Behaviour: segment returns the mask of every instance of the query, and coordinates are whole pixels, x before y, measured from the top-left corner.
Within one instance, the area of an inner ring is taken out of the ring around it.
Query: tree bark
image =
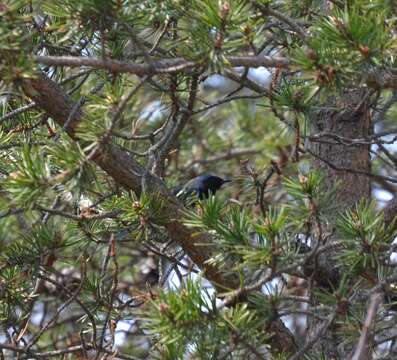
[[[342,143],[336,138],[365,138],[372,134],[369,94],[366,88],[353,91],[345,91],[341,97],[328,100],[323,109],[312,113],[310,121],[311,135],[317,135],[326,133],[332,134],[335,139],[327,139],[327,143],[311,142],[307,145],[314,156],[313,167],[325,173],[326,188],[330,189],[335,186],[337,187],[336,204],[342,209],[350,208],[363,198],[369,199],[371,195],[371,186],[370,177],[364,173],[371,172],[370,149],[370,144],[353,144]]]
[[[353,144],[340,139],[352,138],[350,139],[367,138],[372,132],[369,89],[360,89],[352,91],[345,91],[340,97],[328,99],[320,110],[312,112],[310,118],[310,135],[333,134],[329,137],[320,137],[320,142],[310,142],[306,145],[309,153],[313,156],[312,167],[325,175],[325,184],[327,191],[336,188],[335,204],[339,211],[344,211],[355,206],[362,199],[371,199],[371,183],[369,174],[371,170],[370,153],[370,144]],[[340,281],[340,274],[334,261],[337,249],[320,255],[309,264],[305,264],[304,271],[308,276],[312,276],[318,285],[330,291],[337,289]],[[341,359],[345,358],[351,349],[342,349],[337,347],[344,341],[338,335],[338,326],[332,325],[330,329],[331,338],[323,339],[318,343],[317,348],[320,352],[325,352],[329,358]],[[334,242],[339,238],[336,234],[328,240]]]

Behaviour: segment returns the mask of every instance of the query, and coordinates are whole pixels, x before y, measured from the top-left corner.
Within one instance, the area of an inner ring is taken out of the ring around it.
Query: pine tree
[[[392,359],[397,356],[396,327],[397,275],[393,258],[395,249],[397,197],[393,197],[397,180],[396,128],[392,124],[397,109],[396,38],[397,8],[393,1],[367,0],[300,1],[286,0],[151,0],[139,1],[103,0],[0,0],[0,257],[0,359],[40,359]],[[173,195],[172,188],[206,171],[232,180],[231,184],[206,199],[187,204]]]

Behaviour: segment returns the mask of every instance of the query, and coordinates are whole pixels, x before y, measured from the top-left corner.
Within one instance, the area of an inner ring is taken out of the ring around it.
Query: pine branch
[[[204,272],[209,279],[219,286],[229,288],[234,283],[222,278],[217,269],[207,263],[211,256],[208,250],[210,241],[209,234],[198,235],[181,223],[179,214],[183,210],[177,199],[171,195],[162,180],[151,174],[127,152],[116,146],[105,143],[92,160],[96,163],[119,184],[139,195],[142,191],[142,181],[145,174],[147,188],[146,191],[153,194],[159,194],[161,198],[167,205],[164,215],[166,219],[166,226],[172,239],[182,247],[189,256]],[[63,126],[73,107],[71,101],[57,84],[43,75],[39,73],[36,78],[23,80],[23,88],[26,94],[32,98],[41,109],[47,112],[59,125]],[[71,137],[76,140],[75,128],[84,115],[83,111],[78,111],[70,125],[66,130]]]
[[[102,59],[90,57],[54,56],[34,56],[33,58],[37,63],[48,66],[60,66],[77,67],[88,66],[97,69],[104,69],[114,73],[132,73],[140,76],[149,75],[184,72],[203,67],[207,61],[191,61],[181,58],[176,58],[164,59],[150,62],[146,62],[142,64],[124,62],[116,60]],[[280,57],[273,57],[262,55],[254,56],[226,56],[226,65],[234,67],[236,66],[257,67],[265,66],[266,67],[288,67],[289,63],[288,59]]]
[[[219,290],[236,289],[239,285],[238,279],[233,275],[225,275],[209,262],[211,258],[211,234],[203,233],[198,234],[194,229],[190,229],[181,222],[183,209],[179,202],[169,191],[162,180],[148,171],[132,157],[130,153],[108,143],[103,143],[90,158],[93,161],[119,184],[139,195],[143,191],[153,194],[158,194],[159,200],[168,205],[163,208],[162,217],[170,237],[175,243],[180,245],[185,252],[202,271],[205,277]],[[36,78],[22,79],[22,87],[26,95],[32,98],[36,104],[57,122],[61,127],[65,124],[73,107],[71,101],[57,84],[43,75],[39,73]],[[280,319],[276,317],[271,325],[275,334],[273,341],[276,348],[287,348],[291,353],[297,348],[293,336]],[[84,116],[83,110],[78,110],[66,130],[70,137],[78,142],[75,129]]]

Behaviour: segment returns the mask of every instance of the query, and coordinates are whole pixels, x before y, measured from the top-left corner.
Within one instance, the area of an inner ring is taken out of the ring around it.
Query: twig
[[[123,212],[120,210],[116,210],[108,212],[97,214],[87,215],[83,214],[77,215],[65,212],[60,210],[48,208],[45,208],[40,205],[36,204],[35,207],[36,209],[50,214],[53,215],[61,216],[67,218],[77,221],[83,221],[98,220],[110,218],[116,218]]]
[[[333,322],[336,316],[336,310],[334,310],[329,316],[328,318],[316,332],[316,334],[310,339],[306,342],[304,346],[299,349],[294,355],[289,358],[289,360],[296,360],[300,359],[302,355],[304,355],[306,351],[313,347],[318,340],[322,337]]]
[[[229,102],[242,99],[257,99],[266,96],[266,94],[261,93],[263,94],[245,95],[231,96],[229,95],[226,97],[214,103],[198,109],[192,112],[192,114],[197,114],[206,111],[210,109]]]
[[[19,208],[17,209],[10,209],[0,213],[0,219],[5,217],[15,215],[20,214],[26,211],[25,210],[24,208]]]
[[[82,301],[76,296],[75,298],[74,296],[74,301],[78,304],[85,313],[90,320],[92,328],[92,342],[96,347],[96,343],[97,331],[94,315],[92,313]],[[60,283],[57,282],[51,278],[46,276],[42,274],[39,274],[39,277],[44,280],[56,286],[56,287],[60,287],[63,291],[73,297],[73,293],[68,289]]]
[[[83,345],[72,346],[64,349],[60,349],[46,352],[36,352],[22,348],[17,348],[17,347],[4,344],[0,344],[0,350],[6,350],[15,352],[21,354],[25,354],[29,356],[22,359],[30,359],[34,358],[41,359],[45,359],[58,357],[62,355],[82,352],[83,348]],[[110,351],[105,349],[101,349],[101,351],[109,355],[113,355],[113,359],[130,360],[140,360],[142,359],[131,355],[123,354],[117,352],[114,356],[114,351]],[[93,347],[88,345],[87,345],[88,350]]]
[[[107,329],[111,313],[113,309],[113,303],[116,296],[118,281],[119,266],[118,266],[116,250],[116,243],[114,234],[111,234],[109,242],[108,251],[106,258],[108,260],[113,259],[114,266],[114,270],[111,293],[108,306],[108,310],[104,321],[101,335],[99,345],[99,349],[102,349],[106,334],[106,329]],[[100,355],[100,351],[98,351],[96,355],[95,359],[98,359]],[[112,337],[112,338],[114,342],[114,337]],[[111,325],[108,327],[111,328]]]
[[[146,81],[149,77],[145,76],[139,82],[127,95],[120,103],[117,109],[113,115],[109,129],[110,134],[111,133],[115,127],[117,122],[121,116],[126,107],[128,103],[131,99],[138,91]]]
[[[193,160],[181,169],[183,171],[185,171],[197,164],[208,164],[215,163],[219,161],[229,160],[248,155],[257,154],[261,151],[253,149],[252,149],[231,149],[223,154],[219,154],[205,159],[197,159]]]
[[[6,114],[2,117],[0,119],[0,123],[1,123],[18,115],[36,107],[38,105],[34,102],[31,102],[31,103],[14,110]]]
[[[163,171],[164,162],[169,152],[184,128],[192,113],[196,99],[197,95],[199,74],[197,74],[192,77],[190,85],[189,96],[187,107],[186,111],[182,113],[182,114],[175,122],[171,122],[169,127],[166,131],[163,137],[154,145],[149,149],[150,159],[149,157],[151,167],[153,172],[158,175],[161,175]]]
[[[259,94],[261,94],[265,96],[270,97],[271,94],[267,88],[248,78],[245,78],[232,69],[224,69],[224,73],[227,77],[236,82],[243,85],[249,89]]]
[[[149,50],[148,55],[152,55],[154,51],[155,51],[164,35],[165,35],[171,22],[171,18],[170,18],[166,20],[163,28],[160,33],[155,40],[153,45],[151,49]]]
[[[372,295],[370,299],[370,303],[367,311],[367,315],[363,326],[358,344],[354,354],[350,360],[364,360],[369,358],[370,354],[371,347],[370,334],[370,329],[375,321],[376,316],[378,309],[381,304],[383,300],[383,295],[381,291],[377,289]]]
[[[265,190],[270,179],[274,173],[276,173],[280,174],[280,168],[279,170],[277,163],[273,162],[272,160],[271,165],[271,166],[264,180],[263,181],[260,186],[259,197],[259,203],[261,210],[263,216],[266,216],[267,210],[264,205],[264,200]]]
[[[357,170],[349,168],[336,166],[336,165],[316,154],[312,151],[308,149],[304,149],[306,150],[302,150],[302,152],[306,152],[315,157],[326,164],[327,165],[334,170],[343,171],[362,175],[370,177],[376,179],[382,179],[393,183],[397,183],[397,178],[386,176],[376,174],[365,171]]]
[[[271,8],[267,5],[265,5],[261,4],[256,1],[252,1],[250,2],[254,5],[253,6],[261,10],[264,15],[268,15],[272,16],[277,19],[286,24],[303,40],[305,41],[307,37],[307,35],[298,24],[295,20],[280,12],[276,10]]]
[[[384,120],[384,118],[388,111],[397,101],[397,91],[393,91],[392,95],[384,104],[380,110],[376,111],[375,110],[376,115],[373,120],[373,123],[377,123]]]
[[[57,320],[62,311],[70,305],[76,298],[79,294],[81,290],[84,283],[85,268],[84,270],[85,263],[83,261],[83,270],[81,271],[82,277],[79,285],[75,292],[71,295],[69,299],[61,305],[52,317],[45,325],[41,327],[40,331],[34,336],[32,338],[24,349],[29,350],[39,339],[42,335],[48,328],[51,325]]]
[[[80,346],[82,345],[77,346],[73,346],[65,349],[55,350],[41,353],[37,352],[34,352],[28,349],[24,348],[19,348],[5,344],[0,344],[0,349],[2,349],[18,353],[26,354],[30,356],[35,358],[44,359],[58,356],[66,354],[80,352],[82,347]]]

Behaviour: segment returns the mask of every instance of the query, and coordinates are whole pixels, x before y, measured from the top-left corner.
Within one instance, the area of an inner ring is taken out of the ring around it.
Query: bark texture
[[[336,187],[335,206],[341,211],[351,208],[362,198],[369,199],[371,195],[371,183],[369,174],[371,170],[370,153],[370,145],[365,143],[357,144],[352,144],[345,139],[365,138],[372,133],[372,129],[369,94],[366,88],[353,91],[345,91],[340,97],[328,99],[321,109],[312,112],[310,120],[310,135],[318,139],[307,144],[308,151],[313,157],[312,166],[325,174],[326,189],[330,190]],[[314,279],[323,287],[333,289],[337,288],[340,277],[338,270],[328,253],[320,256],[311,263],[306,265],[304,270],[307,275],[314,275]],[[329,241],[335,241],[338,236],[332,236]]]
[[[351,145],[346,139],[366,138],[372,134],[372,130],[369,94],[367,88],[351,91],[345,91],[340,97],[327,100],[322,109],[311,113],[310,126],[311,135],[320,138],[319,142],[311,142],[307,144],[308,150],[313,156],[313,168],[322,171],[325,175],[326,189],[336,188],[335,204],[339,211],[344,211],[352,207],[363,198],[367,199],[371,197],[371,179],[369,175],[371,171],[370,152],[370,145],[364,143]],[[318,285],[333,293],[338,287],[340,279],[340,274],[334,261],[337,250],[333,250],[319,256],[303,268],[307,276],[312,276]],[[334,324],[330,326],[329,337],[320,340],[317,346],[318,351],[325,354],[330,358],[339,359],[347,358],[347,354],[352,350],[343,348],[344,339],[339,336],[339,326]],[[339,235],[335,234],[328,240],[332,242],[338,239]],[[314,333],[317,329],[311,328]]]
[[[329,138],[325,137],[317,142],[311,142],[307,145],[314,156],[313,167],[325,172],[327,189],[337,186],[336,203],[342,210],[353,206],[362,198],[370,198],[371,192],[371,184],[369,174],[371,170],[370,153],[370,144],[350,144],[343,141],[344,137],[353,139],[364,138],[372,134],[370,114],[370,103],[367,88],[353,91],[347,91],[340,97],[328,100],[323,110],[313,112],[310,120],[311,130],[311,135],[332,134]]]

